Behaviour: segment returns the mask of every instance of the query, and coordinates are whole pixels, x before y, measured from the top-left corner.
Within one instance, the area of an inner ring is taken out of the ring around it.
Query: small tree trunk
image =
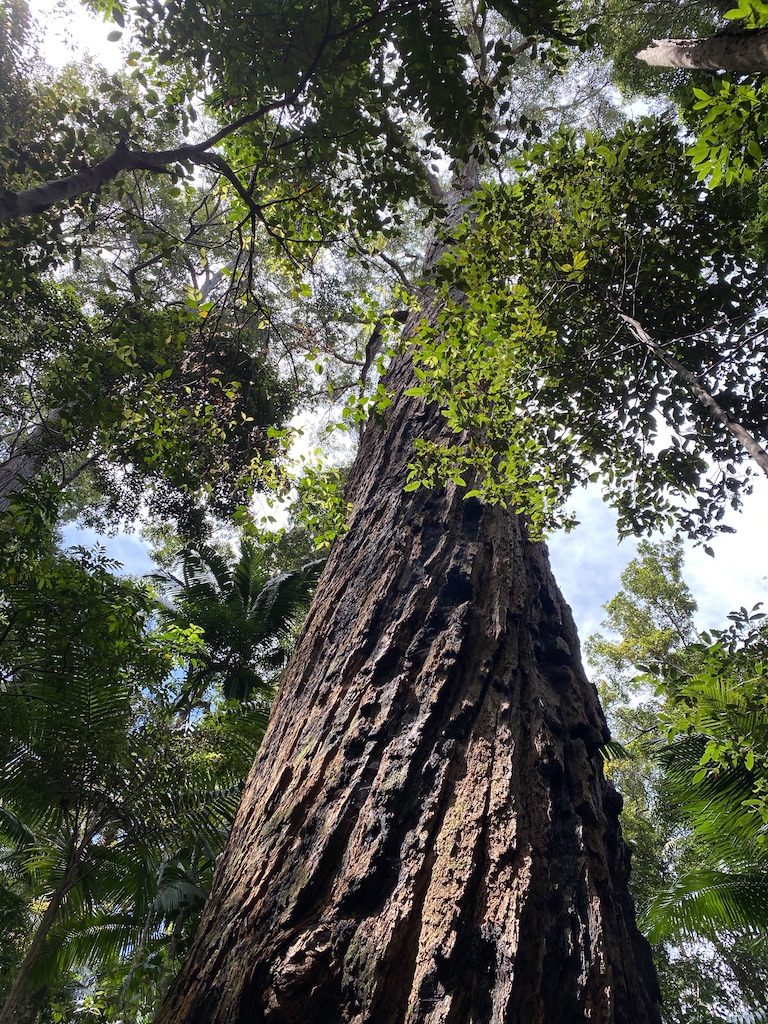
[[[39,988],[23,992],[17,1001],[12,1019],[13,1024],[36,1024],[38,1015],[43,1008],[48,992],[48,987],[39,987]]]
[[[33,1008],[35,1016],[39,1007],[35,1008],[36,995],[43,990],[29,990],[28,983],[30,976],[35,968],[42,953],[49,933],[57,917],[64,900],[77,882],[78,851],[74,848],[63,878],[53,893],[34,934],[32,941],[10,988],[0,1012],[0,1024],[28,1024],[30,1019],[29,1015]]]
[[[725,70],[744,74],[768,71],[768,28],[749,31],[728,31],[703,39],[679,39],[653,40],[650,46],[636,54],[637,58],[652,66],[673,67],[704,70]]]
[[[402,394],[414,380],[406,357],[398,359],[386,383],[396,396],[385,428],[372,424],[366,432],[350,485],[355,505],[349,532],[332,552],[298,647],[281,687],[269,729],[248,784],[194,947],[157,1020],[163,1024],[417,1024],[578,1024],[647,1024],[658,1021],[658,989],[648,947],[637,931],[626,883],[630,860],[618,827],[621,799],[603,779],[599,749],[609,736],[594,688],[583,675],[573,621],[551,575],[544,545],[530,542],[512,510],[464,499],[455,488],[404,494],[403,485],[414,436],[440,437],[444,422],[438,411]]]
[[[61,415],[57,409],[49,414],[46,420],[40,423],[14,445],[8,458],[0,466],[0,513],[7,510],[13,497],[31,480],[35,477],[51,450],[53,436],[57,431]]]

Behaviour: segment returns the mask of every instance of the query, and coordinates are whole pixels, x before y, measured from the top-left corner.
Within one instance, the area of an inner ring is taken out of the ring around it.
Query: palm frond
[[[642,916],[641,923],[651,942],[683,936],[717,937],[724,932],[747,932],[756,936],[768,933],[768,864],[765,871],[735,873],[713,870],[699,870],[685,875],[654,897]]]
[[[15,851],[31,848],[37,844],[37,837],[34,830],[8,805],[0,800],[0,836],[4,836],[12,845]]]
[[[702,837],[713,844],[713,855],[719,859],[728,859],[732,851],[759,844],[766,832],[765,822],[750,802],[755,794],[755,776],[743,766],[727,767],[720,764],[695,781],[702,768],[701,762],[708,742],[707,736],[694,735],[684,737],[659,751],[659,759],[666,770],[669,788]]]
[[[283,630],[296,614],[300,607],[307,602],[314,590],[325,563],[323,558],[306,564],[298,569],[287,571],[270,580],[263,588],[252,606],[249,617],[253,623],[259,623],[264,637],[274,635]]]

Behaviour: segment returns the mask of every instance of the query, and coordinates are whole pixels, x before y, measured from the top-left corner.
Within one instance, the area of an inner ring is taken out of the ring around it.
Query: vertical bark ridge
[[[355,503],[349,534],[333,550],[251,777],[190,958],[159,1017],[162,1024],[474,1024],[644,1024],[658,1021],[656,982],[647,946],[637,933],[627,888],[628,860],[618,825],[619,798],[602,778],[598,748],[609,737],[594,688],[583,675],[573,621],[551,575],[544,545],[531,543],[512,511],[464,499],[457,490],[402,492],[414,435],[439,437],[444,425],[437,411],[403,395],[413,378],[407,358],[395,362],[387,384],[397,393],[386,428],[373,424],[366,433],[350,486]]]

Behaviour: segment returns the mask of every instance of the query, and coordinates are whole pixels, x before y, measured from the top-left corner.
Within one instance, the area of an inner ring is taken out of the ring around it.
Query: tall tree
[[[697,633],[692,616],[697,608],[682,576],[682,545],[679,540],[655,544],[644,542],[622,575],[622,590],[606,604],[603,625],[614,635],[589,637],[587,652],[598,673],[597,684],[614,733],[631,756],[613,760],[610,771],[627,799],[623,823],[634,852],[632,887],[647,934],[652,937],[664,1000],[663,1019],[670,1022],[714,1021],[723,1023],[764,1017],[768,923],[766,916],[764,833],[764,717],[762,706],[765,642],[761,613],[742,611],[730,614],[731,626],[710,635]]]
[[[384,383],[381,418],[366,430],[349,489],[354,505],[349,532],[333,551],[294,661],[284,679],[262,755],[255,767],[195,947],[159,1018],[163,1022],[400,1020],[657,1021],[657,989],[647,947],[635,929],[626,883],[628,863],[616,820],[620,802],[601,776],[600,748],[608,734],[594,692],[582,674],[574,628],[546,564],[546,554],[509,507],[464,494],[483,482],[462,471],[431,489],[416,479],[404,490],[416,441],[448,447],[455,436],[404,355],[396,359]],[[457,154],[452,193],[432,182],[444,230],[453,228],[479,182],[476,163],[486,157],[484,142],[474,138],[471,153]],[[437,325],[444,300],[432,275],[447,246],[437,238],[427,258],[419,311],[406,327],[406,342],[421,323]],[[473,52],[476,93],[496,89],[479,12],[466,25],[481,41]],[[460,307],[467,282],[459,270],[447,286],[449,298]],[[391,46],[411,58],[407,35],[394,28]],[[412,83],[405,57],[392,71]],[[477,336],[486,347],[500,340],[489,332]],[[427,94],[424,115],[440,114]]]
[[[384,429],[374,424],[366,432],[350,488],[355,505],[349,532],[333,550],[292,666],[284,679],[262,753],[249,782],[196,944],[158,1020],[165,1022],[366,1020],[655,1021],[657,989],[648,950],[636,931],[626,888],[628,860],[617,822],[621,799],[603,782],[599,749],[608,735],[594,691],[581,670],[574,626],[549,572],[544,545],[530,542],[512,510],[464,499],[457,486],[404,493],[403,482],[415,436],[438,437],[443,427],[438,408],[403,394],[413,382],[410,360],[401,358],[387,379],[396,396]]]
[[[609,736],[594,692],[580,667],[576,634],[533,528],[513,511],[516,485],[527,498],[540,482],[543,507],[551,495],[533,469],[503,445],[485,465],[487,480],[452,462],[462,413],[489,391],[511,423],[505,379],[468,374],[448,397],[424,387],[408,352],[397,357],[377,396],[376,417],[366,431],[349,487],[354,506],[349,532],[334,548],[292,667],[283,682],[262,757],[254,770],[196,945],[159,1019],[166,1021],[476,1020],[642,1022],[658,1020],[657,989],[647,946],[636,930],[626,884],[629,860],[618,827],[619,798],[602,777],[600,748]],[[425,199],[434,229],[419,282],[383,253],[414,305],[402,341],[429,334],[435,347],[429,357],[445,369],[453,353],[440,347],[441,313],[469,302],[467,274],[449,258],[450,234],[463,219],[490,158],[502,175],[514,132],[528,132],[529,117],[509,87],[517,58],[528,71],[539,55],[567,64],[565,47],[585,37],[560,6],[335,3],[263,4],[258,19],[236,2],[209,8],[183,3],[133,10],[144,38],[171,79],[185,66],[175,95],[209,89],[212,109],[228,120],[218,165],[254,231],[265,230],[283,256],[346,234],[351,216],[359,232],[349,247],[375,258],[407,200]],[[486,323],[473,338],[505,366],[521,353]],[[413,469],[415,447],[448,453],[440,473]],[[447,191],[429,160],[446,154],[453,159],[453,188]],[[558,497],[575,481],[554,481]],[[580,272],[574,253],[567,274]],[[521,322],[532,305],[520,302]],[[56,189],[42,186],[47,203]]]

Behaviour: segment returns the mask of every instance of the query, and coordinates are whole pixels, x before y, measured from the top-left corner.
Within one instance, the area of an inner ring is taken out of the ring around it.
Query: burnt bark
[[[768,28],[748,31],[725,31],[704,39],[677,39],[653,40],[649,46],[636,54],[637,58],[652,66],[673,67],[703,70],[725,70],[744,74],[768,71]]]
[[[355,505],[349,532],[331,554],[246,791],[194,947],[159,1016],[159,1024],[439,1024],[644,1024],[658,1021],[658,989],[648,947],[637,931],[627,884],[629,861],[618,821],[621,799],[602,777],[599,749],[609,736],[595,690],[583,673],[573,619],[553,580],[544,544],[531,542],[512,510],[464,499],[456,488],[405,493],[402,486],[414,436],[439,437],[443,424],[439,411],[403,394],[413,381],[409,360],[402,356],[390,371],[388,385],[396,394],[387,422],[367,429],[350,485]]]

